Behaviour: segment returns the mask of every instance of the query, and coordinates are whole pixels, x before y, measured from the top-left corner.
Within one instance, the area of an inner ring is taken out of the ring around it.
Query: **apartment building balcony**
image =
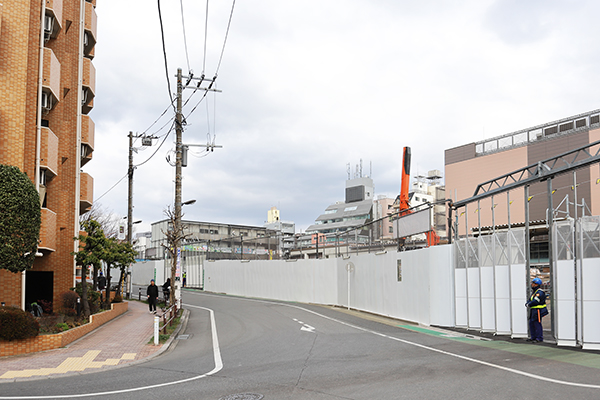
[[[95,123],[90,117],[86,115],[82,115],[82,119],[81,124],[82,127],[81,132],[81,166],[87,164],[92,158],[92,154],[94,149],[95,131]]]
[[[57,224],[57,214],[49,209],[47,208],[41,208],[41,221],[40,236],[38,248],[39,250],[43,250],[51,252],[55,251],[57,246],[56,230]]]
[[[50,48],[44,48],[44,64],[42,88],[43,92],[42,101],[42,106],[45,111],[50,111],[59,99],[61,72],[61,65],[54,53]]]
[[[42,127],[41,130],[40,157],[40,167],[46,170],[46,177],[50,179],[57,175],[58,167],[58,162],[59,140],[52,130],[47,127]]]
[[[63,0],[46,0],[46,19],[44,20],[46,37],[48,38],[56,38],[59,32],[62,28],[63,4]]]
[[[95,41],[91,36],[91,34],[86,31],[84,33],[84,56],[89,59],[92,60],[95,56]]]
[[[93,107],[93,99],[95,95],[96,71],[94,66],[90,59],[84,57],[83,61],[82,92],[82,114],[88,114]]]
[[[87,173],[82,172],[80,175],[80,215],[84,214],[84,213],[90,209],[93,203],[93,177]]]
[[[93,48],[96,42],[97,34],[97,15],[95,9],[95,2],[89,2],[85,1],[85,13],[84,30],[88,35],[87,41],[87,45]]]

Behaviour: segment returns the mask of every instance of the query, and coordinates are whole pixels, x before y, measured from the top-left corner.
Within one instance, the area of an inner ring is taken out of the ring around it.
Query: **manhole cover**
[[[183,334],[185,335],[180,335],[176,338],[179,340],[185,340],[190,338],[190,335],[188,334]]]
[[[218,400],[259,400],[263,399],[264,396],[260,394],[250,393],[243,393],[241,394],[235,394],[222,397]]]

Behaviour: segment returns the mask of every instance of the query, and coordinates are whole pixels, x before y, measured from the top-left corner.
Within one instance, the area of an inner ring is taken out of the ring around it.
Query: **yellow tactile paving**
[[[136,353],[126,353],[119,359],[113,358],[99,362],[93,360],[100,354],[101,350],[91,350],[81,357],[70,357],[66,359],[56,368],[50,368],[30,369],[19,371],[8,371],[0,376],[0,379],[8,379],[22,377],[45,376],[52,374],[65,373],[69,372],[82,371],[89,368],[100,368],[106,365],[116,365],[122,360],[131,360],[135,359]]]

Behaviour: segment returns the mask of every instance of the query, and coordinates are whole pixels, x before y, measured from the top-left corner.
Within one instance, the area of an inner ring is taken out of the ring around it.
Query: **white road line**
[[[0,396],[0,399],[4,400],[39,399],[74,398],[78,398],[100,396],[127,393],[164,387],[189,382],[210,376],[220,371],[223,367],[219,345],[214,315],[214,311],[210,309],[198,306],[185,304],[186,307],[190,307],[197,308],[209,311],[210,315],[214,357],[215,365],[214,369],[207,373],[197,376],[176,381],[152,385],[134,388],[119,390],[103,392],[81,394],[67,395],[39,396],[24,396],[4,397]]]
[[[258,302],[270,304],[276,304],[298,309],[321,317],[331,321],[336,322],[349,327],[369,333],[406,344],[464,360],[494,368],[530,378],[562,385],[585,388],[600,389],[600,385],[594,384],[589,384],[565,381],[536,375],[526,372],[503,366],[465,356],[458,354],[452,353],[403,339],[398,338],[357,326],[316,312],[296,305],[262,300],[237,297],[228,297],[226,298]],[[209,293],[204,293],[186,292],[190,294],[210,296],[216,296],[223,297],[220,295],[213,295]]]

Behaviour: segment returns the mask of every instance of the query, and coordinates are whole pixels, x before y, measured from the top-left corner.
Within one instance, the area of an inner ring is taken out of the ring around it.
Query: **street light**
[[[195,203],[197,201],[194,199],[190,200],[189,200],[180,204],[183,206],[184,205],[191,205]]]

